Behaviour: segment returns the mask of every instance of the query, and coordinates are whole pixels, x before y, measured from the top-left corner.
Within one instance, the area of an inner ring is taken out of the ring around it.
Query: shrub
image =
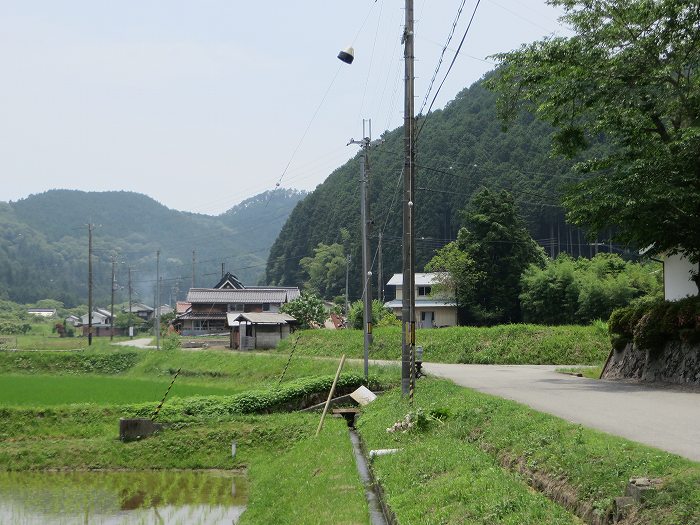
[[[677,301],[662,301],[651,299],[638,300],[629,306],[615,310],[611,315],[608,325],[610,337],[614,348],[621,349],[628,343],[633,342],[639,350],[659,351],[667,342],[678,341],[693,344],[700,342],[700,297],[696,296]]]

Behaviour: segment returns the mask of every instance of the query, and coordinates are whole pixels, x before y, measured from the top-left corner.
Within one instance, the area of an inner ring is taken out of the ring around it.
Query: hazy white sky
[[[358,150],[346,144],[351,137],[361,138],[363,118],[372,118],[374,137],[403,123],[403,52],[400,39],[404,17],[403,0],[312,0],[261,2],[230,0],[126,0],[119,2],[87,0],[0,0],[0,201],[15,200],[53,188],[136,191],[147,194],[171,208],[216,215],[248,197],[273,188],[282,176],[281,186],[311,190]],[[557,22],[558,13],[540,0],[482,0],[461,52],[435,106],[440,107],[494,66],[485,57],[564,30]],[[461,0],[416,0],[416,112],[420,107]],[[476,0],[467,1],[443,67],[444,73],[471,16]],[[355,47],[355,62],[348,66],[335,58],[340,49],[350,45]]]

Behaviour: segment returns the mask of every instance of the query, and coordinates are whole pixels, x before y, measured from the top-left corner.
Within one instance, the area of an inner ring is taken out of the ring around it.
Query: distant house
[[[144,321],[149,321],[154,315],[154,308],[151,307],[142,303],[136,303],[131,303],[131,313]],[[125,313],[129,313],[129,306],[127,305],[121,310]]]
[[[65,318],[65,324],[67,325],[71,325],[74,327],[80,326],[81,324],[81,318],[75,315],[69,315],[69,316]]]
[[[28,308],[27,311],[28,314],[42,317],[51,318],[56,316],[56,309],[50,308]]]
[[[266,332],[270,325],[276,325],[275,330],[281,330],[280,338],[284,337],[286,326],[290,325],[290,321],[279,317],[263,317],[239,318],[235,315],[230,317],[230,321],[238,324],[230,325],[228,314],[278,314],[282,305],[299,297],[301,291],[296,287],[273,287],[257,286],[245,287],[234,275],[227,273],[214,288],[193,288],[189,290],[186,301],[178,304],[178,309],[173,324],[182,335],[189,336],[231,333],[232,347],[240,346],[240,336],[233,335],[239,330],[242,322],[246,332],[243,337],[252,337],[253,326],[258,326],[254,330],[256,334]],[[270,338],[264,336],[265,342]]]
[[[437,297],[433,289],[439,282],[440,273],[415,273],[415,320],[417,328],[423,328],[453,326],[457,326],[457,307],[454,298]],[[385,303],[385,307],[390,309],[397,317],[402,318],[403,274],[394,274],[386,286],[395,286],[395,299]]]
[[[97,337],[102,336],[108,336],[112,335],[113,325],[113,321],[110,311],[102,308],[95,308],[92,313],[92,334]],[[89,322],[90,320],[88,314],[84,314],[80,319],[80,326],[82,326],[83,335],[88,336]],[[114,335],[118,335],[118,330],[114,329]]]

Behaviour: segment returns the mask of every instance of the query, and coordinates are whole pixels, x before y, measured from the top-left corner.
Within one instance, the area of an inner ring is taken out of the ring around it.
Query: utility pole
[[[221,264],[221,277],[223,280],[225,273],[225,264],[223,261]]]
[[[192,275],[191,280],[192,282],[191,287],[194,288],[195,286],[195,264],[196,260],[195,255],[195,250],[193,250],[192,253]]]
[[[361,198],[362,252],[362,274],[364,309],[363,321],[364,341],[364,371],[365,381],[368,381],[369,346],[372,342],[372,311],[371,307],[372,299],[372,281],[370,245],[369,238],[371,226],[370,210],[368,186],[369,172],[368,152],[372,145],[371,138],[371,120],[367,121],[369,125],[369,133],[365,133],[365,119],[363,119],[363,137],[360,141],[350,140],[348,144],[359,144],[363,151],[360,160],[360,166],[361,176],[360,180]]]
[[[114,329],[114,296],[116,283],[115,280],[115,269],[116,259],[114,255],[112,257],[112,268],[111,291],[111,307],[110,314],[111,318],[110,341],[114,340],[113,339]]]
[[[93,293],[93,280],[92,257],[92,238],[93,224],[89,222],[88,227],[89,238],[88,239],[88,274],[88,345],[92,345],[92,325]]]
[[[384,292],[383,273],[382,242],[382,238],[383,234],[380,230],[378,237],[378,276],[377,280],[378,288],[378,298],[381,303],[384,303]]]
[[[128,283],[129,305],[128,331],[130,339],[133,339],[133,334],[132,311],[132,287],[131,270],[130,266],[128,269]]]
[[[156,272],[156,291],[155,312],[155,328],[156,334],[157,350],[161,349],[160,348],[160,309],[158,304],[160,300],[160,277],[159,268],[160,250],[157,251]]]
[[[351,259],[351,255],[349,253],[346,257],[346,271],[345,294],[345,308],[346,322],[349,315],[349,296],[348,291],[349,293],[349,271]]]
[[[413,212],[415,179],[414,152],[415,123],[414,118],[414,32],[413,21],[414,15],[413,0],[405,0],[405,25],[402,41],[404,45],[405,77],[404,104],[404,161],[403,184],[403,229],[402,252],[403,257],[402,298],[402,353],[401,380],[402,396],[408,395],[412,401],[415,381],[415,257],[414,216]]]

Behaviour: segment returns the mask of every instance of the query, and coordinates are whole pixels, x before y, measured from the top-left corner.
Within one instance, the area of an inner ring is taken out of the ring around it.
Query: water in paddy
[[[245,508],[247,497],[247,485],[244,477],[230,472],[192,471],[138,471],[126,472],[0,472],[0,524],[6,524],[127,524],[235,524]]]

